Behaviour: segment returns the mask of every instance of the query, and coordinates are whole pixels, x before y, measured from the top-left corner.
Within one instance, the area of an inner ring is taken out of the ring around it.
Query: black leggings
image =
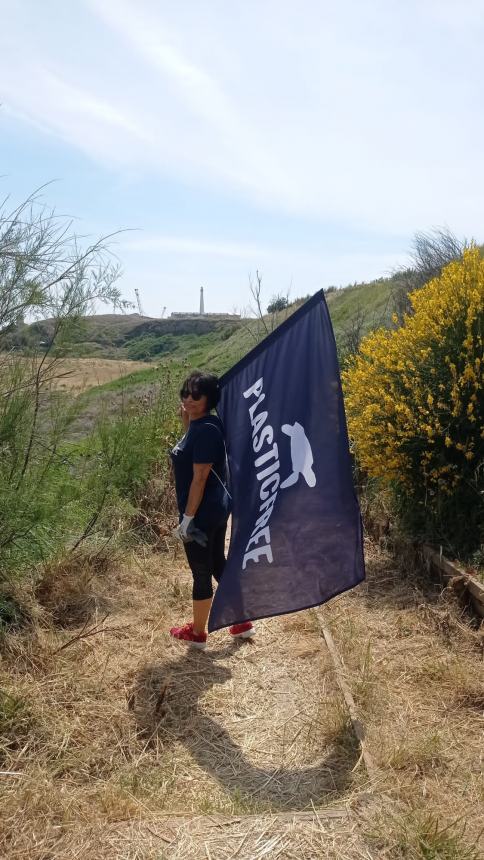
[[[213,597],[212,577],[219,583],[226,562],[225,553],[225,539],[227,527],[227,521],[223,524],[207,532],[208,544],[204,547],[194,541],[184,544],[186,555],[193,577],[193,600],[204,600]]]

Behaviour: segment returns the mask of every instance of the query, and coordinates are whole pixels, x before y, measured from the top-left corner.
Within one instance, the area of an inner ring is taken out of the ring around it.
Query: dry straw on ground
[[[93,387],[111,382],[119,378],[141,370],[152,369],[153,365],[146,362],[117,359],[93,358],[67,358],[57,359],[52,363],[53,359],[49,358],[46,366],[52,365],[47,377],[52,378],[52,388],[78,393]],[[37,370],[38,361],[26,359],[25,363]],[[3,354],[4,367],[8,363],[9,356]],[[11,362],[19,362],[16,354],[11,357]]]
[[[55,383],[56,388],[77,392],[84,391],[95,386],[106,384],[124,376],[143,370],[152,369],[153,365],[145,362],[114,359],[91,358],[73,359],[64,358],[59,364],[59,371],[61,375]]]
[[[414,809],[426,810],[443,822],[458,820],[466,823],[466,834],[470,841],[479,837],[484,819],[484,675],[482,630],[462,612],[454,595],[423,579],[416,582],[415,572],[399,570],[388,555],[367,544],[368,580],[358,591],[343,596],[325,610],[345,660],[355,696],[367,727],[367,742],[384,781],[384,787],[392,797]]]
[[[179,553],[139,556],[131,566],[97,571],[91,584],[97,595],[111,600],[111,616],[92,603],[93,617],[61,630],[48,620],[4,639],[0,687],[9,696],[0,727],[0,770],[11,772],[0,776],[0,856],[49,860],[84,858],[206,858],[210,860],[274,858],[411,858],[444,856],[450,860],[464,860],[464,854],[419,855],[420,814],[430,813],[447,822],[461,814],[467,819],[467,832],[455,843],[462,847],[476,838],[483,799],[478,767],[482,746],[480,655],[477,636],[454,604],[414,587],[397,573],[390,558],[368,545],[369,581],[363,588],[332,603],[323,611],[344,660],[348,681],[366,722],[368,746],[378,767],[378,785],[371,787],[336,680],[333,665],[312,612],[259,623],[255,644],[232,642],[225,632],[212,636],[208,652],[194,653],[168,638],[167,627],[189,611],[190,587],[188,574]]]

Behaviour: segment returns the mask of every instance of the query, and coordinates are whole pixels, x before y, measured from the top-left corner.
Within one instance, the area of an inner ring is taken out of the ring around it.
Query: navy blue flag
[[[318,605],[358,584],[365,576],[360,512],[354,488],[336,346],[323,291],[317,293],[221,378],[221,398],[218,411],[225,427],[233,506],[231,539],[226,566],[216,592],[209,621],[210,631],[248,620],[288,613]]]

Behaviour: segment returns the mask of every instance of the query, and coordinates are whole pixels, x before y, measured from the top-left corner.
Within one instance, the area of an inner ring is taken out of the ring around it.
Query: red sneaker
[[[230,634],[235,637],[244,639],[249,638],[255,635],[256,631],[251,621],[238,624],[233,625],[229,629]]]
[[[188,623],[180,627],[174,627],[170,629],[170,635],[176,639],[188,642],[196,648],[203,650],[206,648],[207,637],[207,633],[198,634],[193,631],[193,623]]]

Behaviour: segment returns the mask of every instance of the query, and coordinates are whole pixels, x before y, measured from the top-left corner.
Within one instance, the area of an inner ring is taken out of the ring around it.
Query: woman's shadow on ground
[[[283,764],[272,767],[260,767],[250,762],[241,747],[231,737],[227,730],[200,709],[198,700],[214,685],[224,683],[232,677],[231,670],[217,662],[230,656],[240,647],[248,646],[234,641],[226,649],[202,653],[191,648],[177,660],[143,666],[137,674],[129,701],[140,735],[150,744],[161,742],[164,748],[175,742],[183,743],[199,766],[222,786],[225,791],[246,801],[249,809],[259,804],[272,809],[302,809],[331,800],[344,793],[351,778],[351,772],[359,758],[359,749],[349,724],[345,724],[332,736],[329,748],[321,749],[318,761],[312,766],[290,767]]]

